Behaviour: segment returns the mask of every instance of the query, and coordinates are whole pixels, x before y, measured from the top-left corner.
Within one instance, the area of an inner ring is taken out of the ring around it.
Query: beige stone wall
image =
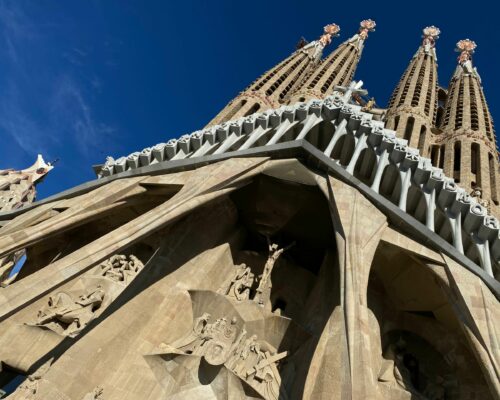
[[[23,247],[35,256],[28,269],[6,288],[0,289],[0,382],[13,370],[32,376],[10,398],[89,400],[250,398],[277,399],[405,399],[436,396],[457,399],[500,399],[498,330],[500,314],[498,302],[479,277],[426,244],[416,242],[390,224],[386,216],[356,190],[330,176],[316,174],[296,160],[238,159],[228,160],[193,170],[163,175],[120,179],[80,196],[51,203],[29,210],[0,229],[0,257]],[[66,309],[70,303],[50,308],[49,299],[64,293],[75,296],[98,284],[105,293],[94,308]],[[229,362],[240,347],[235,346],[222,362],[217,359],[242,331],[257,338],[244,359]],[[109,259],[118,254],[135,255],[144,265],[136,274],[127,265],[116,264],[108,277]],[[196,331],[196,322],[205,313],[211,314],[211,324],[226,318],[226,330]],[[276,249],[284,250],[275,259],[264,294],[257,296],[262,278]],[[68,335],[57,328],[74,322],[75,312],[84,323]],[[237,277],[243,262],[252,271],[251,285]],[[66,319],[42,319],[52,310],[58,310]],[[265,239],[279,246],[273,250]]]

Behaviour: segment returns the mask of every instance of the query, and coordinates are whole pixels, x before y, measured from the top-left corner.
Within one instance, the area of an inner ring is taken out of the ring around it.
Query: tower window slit
[[[471,129],[476,131],[479,130],[479,119],[475,89],[473,84],[473,80],[469,77],[469,90],[471,109],[471,114],[470,112],[471,120]]]
[[[426,133],[426,126],[424,125],[422,125],[420,131],[419,139],[418,144],[418,148],[422,153],[424,149],[424,148]]]
[[[491,198],[495,205],[499,205],[497,190],[497,186],[496,181],[497,173],[495,160],[492,154],[488,152],[489,172],[490,180]]]
[[[260,108],[260,104],[256,103],[245,113],[244,117],[245,116],[248,116],[253,114],[257,112]]]
[[[456,182],[460,182],[460,176],[461,156],[461,143],[457,141],[454,145],[454,153],[453,164],[454,178]]]
[[[442,169],[444,168],[445,150],[445,146],[444,144],[440,146],[439,151],[439,163],[438,167]]]
[[[399,115],[395,117],[394,124],[394,130],[397,130],[399,123],[400,116]]]
[[[460,129],[462,126],[463,109],[464,91],[464,82],[462,78],[459,83],[458,99],[457,104],[455,118],[455,129]]]
[[[407,120],[407,122],[404,133],[404,139],[408,140],[409,143],[411,138],[414,126],[415,118],[413,117],[409,117]]]
[[[477,143],[472,143],[471,148],[471,173],[473,174],[477,174],[479,167],[479,161],[480,163],[479,154],[479,144]]]
[[[439,150],[440,145],[433,145],[432,144],[430,154],[432,166],[438,166]]]

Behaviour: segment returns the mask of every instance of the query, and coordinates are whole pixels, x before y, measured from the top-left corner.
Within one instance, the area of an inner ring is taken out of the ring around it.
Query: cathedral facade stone
[[[376,27],[374,21],[364,20],[358,33],[321,61],[321,52],[340,29],[332,23],[318,41],[307,44],[254,84],[236,102],[248,101],[262,88],[275,87],[255,113],[244,105],[233,113],[233,101],[207,128],[95,166],[97,179],[50,198],[0,213],[0,260],[11,260],[0,276],[0,387],[8,399],[120,400],[195,399],[429,399],[500,399],[500,282],[500,225],[489,202],[493,184],[471,195],[471,182],[464,178],[457,183],[451,170],[437,166],[425,151],[436,135],[447,135],[448,125],[442,121],[442,132],[432,132],[437,120],[438,95],[434,42],[440,30],[424,30],[424,40],[386,110],[377,106],[353,75],[368,33]],[[473,89],[479,102],[483,90],[470,64],[471,44],[462,42],[457,75],[450,84],[469,88],[461,94],[466,100]],[[408,134],[393,127],[397,117],[406,121],[421,110],[419,124],[426,127],[425,141],[413,140],[417,127]],[[498,169],[496,154],[492,164],[477,163],[482,176]],[[449,97],[446,110],[473,103]],[[483,106],[478,124],[492,123],[489,111]],[[25,254],[25,263],[12,274],[21,253]],[[404,107],[406,98],[424,97]],[[272,96],[288,87],[282,98]],[[292,64],[300,68],[283,74]]]

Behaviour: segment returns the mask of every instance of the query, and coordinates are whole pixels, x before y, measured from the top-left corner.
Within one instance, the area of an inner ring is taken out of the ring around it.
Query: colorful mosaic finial
[[[336,24],[329,24],[324,27],[324,34],[320,37],[319,41],[323,46],[327,46],[331,43],[332,37],[334,37],[338,36],[340,31],[340,27]]]
[[[376,23],[376,22],[370,19],[367,19],[360,22],[360,28],[358,34],[362,40],[365,40],[368,36],[369,33],[375,31]]]
[[[456,47],[456,51],[461,53],[460,54],[458,58],[458,62],[461,66],[462,65],[468,61],[471,61],[472,57],[472,55],[475,51],[477,44],[473,41],[469,39],[464,39],[457,42]]]
[[[435,41],[438,39],[441,32],[440,29],[432,25],[424,28],[422,37],[423,39],[423,45],[426,46],[430,46],[430,48],[434,48],[435,46]]]

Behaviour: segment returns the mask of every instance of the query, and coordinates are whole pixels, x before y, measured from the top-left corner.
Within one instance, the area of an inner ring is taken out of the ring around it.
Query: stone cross
[[[335,86],[333,90],[338,91],[344,93],[342,100],[347,103],[351,100],[353,94],[365,95],[369,93],[365,89],[361,89],[363,85],[363,81],[359,80],[361,81],[352,81],[347,87],[345,86]]]

